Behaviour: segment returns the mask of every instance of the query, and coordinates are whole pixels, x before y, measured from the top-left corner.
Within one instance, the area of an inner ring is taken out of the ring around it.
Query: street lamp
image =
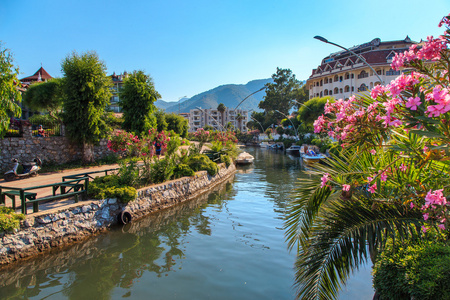
[[[291,123],[293,127],[297,140],[298,138],[298,134],[296,129],[293,123],[288,116],[283,113],[282,112],[278,110],[273,110],[281,114],[287,118]]]
[[[372,67],[365,59],[365,58],[349,49],[346,48],[340,45],[329,41],[325,38],[320,36],[314,36],[314,38],[322,42],[327,43],[333,45],[350,52],[360,58],[363,62],[365,64],[371,69],[378,78],[381,84],[384,85],[384,82],[377,73]]]

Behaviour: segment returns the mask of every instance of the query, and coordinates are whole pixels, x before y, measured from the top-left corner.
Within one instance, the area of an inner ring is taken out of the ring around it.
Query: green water
[[[304,176],[299,159],[264,149],[247,149],[255,158],[255,165],[237,170],[237,174],[211,191],[192,201],[147,217],[121,228],[117,227],[107,233],[96,236],[78,244],[0,270],[0,299],[234,299],[295,299],[294,272],[295,253],[288,252],[284,238],[283,221],[286,205],[295,182]],[[364,268],[352,278],[340,299],[372,299],[370,268]]]

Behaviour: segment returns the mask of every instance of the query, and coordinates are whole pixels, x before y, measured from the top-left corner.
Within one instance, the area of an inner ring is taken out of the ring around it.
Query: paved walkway
[[[62,177],[72,175],[83,173],[101,171],[105,171],[103,170],[118,168],[117,163],[112,165],[106,165],[95,167],[90,167],[66,170],[58,172],[42,173],[35,177],[31,177],[8,182],[3,179],[0,180],[0,186],[5,187],[9,187],[24,188],[62,182]],[[39,210],[45,210],[50,209],[74,203],[74,200],[70,199],[66,199],[39,204]],[[32,190],[32,192],[37,192],[37,197],[40,198],[52,195],[52,187],[48,187]],[[20,200],[16,196],[16,212],[20,212]],[[7,197],[5,197],[6,206],[11,207],[13,202]],[[91,177],[102,176],[105,174],[103,173],[99,173],[97,174],[92,174]],[[30,204],[27,210],[28,214],[32,213],[32,207]]]

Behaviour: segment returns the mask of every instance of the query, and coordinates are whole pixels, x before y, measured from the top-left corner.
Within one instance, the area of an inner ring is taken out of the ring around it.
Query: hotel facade
[[[248,111],[246,110],[236,109],[238,110],[227,109],[222,113],[216,109],[191,109],[189,115],[189,132],[195,132],[198,128],[203,128],[208,125],[219,131],[224,131],[230,121],[232,126],[236,129],[238,129],[242,132],[247,132],[248,130],[246,126],[249,120],[248,115]]]
[[[315,69],[313,69],[312,74],[307,81],[307,86],[309,90],[309,98],[331,96],[337,99],[341,98],[346,99],[355,94],[367,91],[377,85],[382,84],[387,84],[401,74],[401,71],[396,71],[392,69],[390,65],[395,54],[409,49],[410,46],[418,43],[411,41],[408,36],[403,40],[382,42],[377,38],[367,43],[353,47],[348,49],[363,57],[370,66],[375,70],[376,74],[360,58],[349,51],[341,51],[333,53],[323,59],[320,65]]]

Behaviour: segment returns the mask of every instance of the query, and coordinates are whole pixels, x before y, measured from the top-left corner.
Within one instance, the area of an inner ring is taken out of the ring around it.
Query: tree
[[[293,107],[294,103],[292,100],[296,99],[300,100],[301,96],[301,92],[299,90],[301,87],[301,83],[295,77],[295,76],[290,69],[285,69],[277,68],[276,74],[271,75],[275,83],[266,83],[266,95],[264,96],[264,100],[260,102],[258,106],[260,109],[264,109],[266,113],[270,111],[278,110],[287,115],[289,114],[289,110]],[[283,116],[277,113],[277,119],[281,119]]]
[[[332,101],[333,98],[329,96],[321,98],[316,97],[309,100],[299,107],[297,116],[297,120],[302,123],[308,128],[310,128],[311,132],[313,131],[313,123],[319,116],[323,114],[324,108],[327,102],[328,101]]]
[[[10,119],[12,117],[19,117],[21,114],[21,109],[18,104],[21,100],[21,94],[18,89],[20,86],[20,82],[17,77],[19,69],[14,67],[12,55],[8,49],[2,49],[2,45],[0,42],[0,137],[3,137],[9,127]]]
[[[157,127],[157,131],[163,131],[167,130],[168,122],[167,124],[166,118],[166,114],[163,109],[157,108],[156,107],[154,114],[154,115],[156,119]]]
[[[123,128],[133,132],[138,135],[145,133],[152,128],[157,127],[157,123],[156,118],[153,114],[155,110],[154,102],[161,97],[155,88],[151,77],[142,71],[133,71],[124,81],[123,86],[120,92],[120,104],[122,108],[124,117]]]
[[[111,85],[111,80],[105,75],[106,67],[104,63],[100,61],[96,52],[88,52],[81,54],[74,52],[64,59],[62,63],[62,71],[64,76],[63,89],[65,99],[63,106],[64,111],[63,115],[63,119],[68,137],[77,142],[82,144],[83,148],[83,161],[85,163],[94,161],[93,152],[93,144],[97,142],[102,138],[106,137],[108,129],[105,122],[105,110],[109,102],[111,95],[110,89]]]
[[[172,113],[170,114],[166,114],[165,118],[167,123],[167,130],[172,130],[181,137],[187,137],[188,131],[188,120],[182,116]]]
[[[63,104],[63,98],[64,98],[62,89],[63,83],[63,79],[57,78],[46,82],[38,82],[33,84],[29,86],[23,97],[24,104],[31,109],[37,111],[47,111],[52,118],[57,120],[61,123],[61,117],[57,114],[61,111]]]
[[[217,109],[221,114],[221,122],[223,128],[224,126],[224,113],[226,110],[226,106],[222,103],[220,103],[217,108]]]

